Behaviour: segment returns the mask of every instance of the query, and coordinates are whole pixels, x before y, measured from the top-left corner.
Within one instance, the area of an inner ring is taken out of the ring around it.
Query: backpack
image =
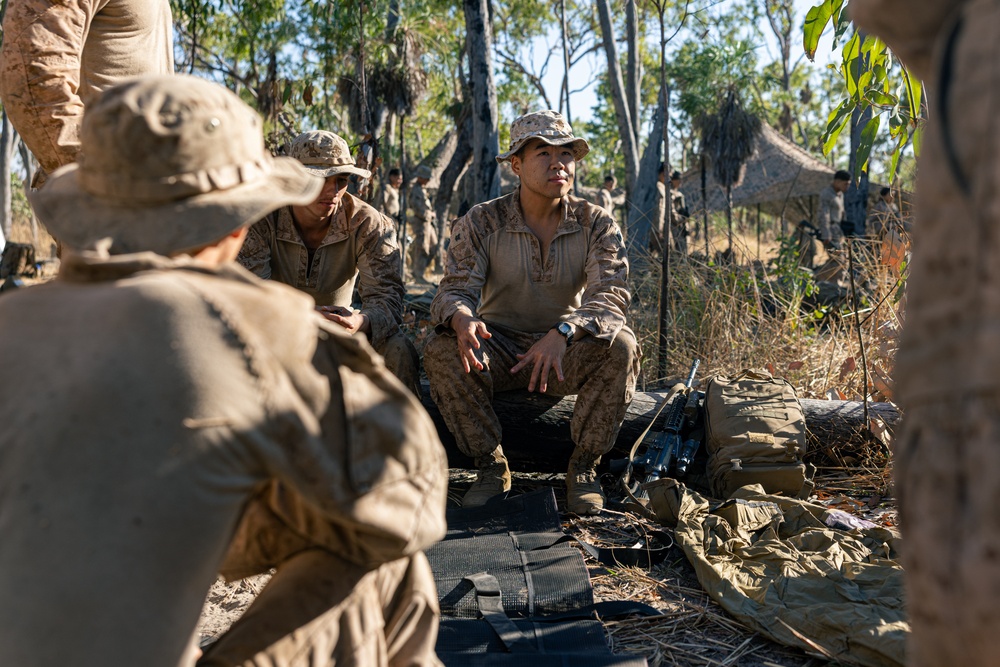
[[[748,484],[761,484],[765,492],[801,498],[807,497],[813,488],[812,477],[816,468],[803,462],[807,445],[805,417],[792,386],[788,382],[760,369],[745,369],[734,377],[716,376],[708,382],[705,393],[707,468],[713,495],[727,500],[735,490]]]

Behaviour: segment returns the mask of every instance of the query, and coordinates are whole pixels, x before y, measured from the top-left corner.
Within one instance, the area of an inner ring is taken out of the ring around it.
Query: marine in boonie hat
[[[371,177],[371,171],[356,166],[347,142],[337,134],[322,130],[306,131],[298,136],[292,141],[289,150],[289,155],[297,160],[315,174],[325,177],[342,174],[354,174],[366,179]]]
[[[571,144],[575,159],[580,160],[590,151],[589,145],[585,139],[574,136],[571,126],[560,113],[550,110],[545,110],[522,115],[512,122],[510,132],[510,149],[496,157],[497,162],[502,163],[515,154],[532,138],[538,138],[551,145],[561,146]]]
[[[158,75],[135,79],[105,90],[84,113],[81,129],[81,154],[79,160],[54,172],[42,188],[29,196],[36,214],[57,238],[74,250],[95,248],[99,241],[111,239],[110,253],[117,254],[146,251],[169,255],[203,247],[283,206],[307,204],[315,199],[324,183],[292,158],[273,158],[264,146],[261,117],[232,92],[217,84],[186,75]]]

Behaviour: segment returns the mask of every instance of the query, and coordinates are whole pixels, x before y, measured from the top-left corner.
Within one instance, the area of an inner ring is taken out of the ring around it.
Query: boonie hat
[[[433,172],[430,166],[426,165],[420,165],[415,172],[414,178],[425,178],[429,180],[433,178]]]
[[[531,138],[538,138],[551,145],[561,146],[571,144],[575,159],[580,160],[590,151],[589,144],[582,138],[574,136],[571,126],[560,113],[550,110],[544,110],[523,115],[514,120],[510,129],[510,147],[508,151],[495,157],[498,163],[502,163],[518,152]]]
[[[371,178],[371,171],[356,166],[348,145],[346,141],[338,135],[328,131],[315,130],[302,133],[293,140],[289,148],[289,155],[296,159],[314,173],[324,177],[342,174],[354,174],[364,178]]]
[[[111,238],[111,254],[148,251],[166,255],[203,247],[281,207],[312,203],[324,184],[292,158],[273,158],[264,146],[261,117],[232,92],[215,83],[184,75],[155,75],[134,79],[105,90],[85,112],[81,127],[81,152],[78,162],[56,170],[41,189],[29,196],[37,216],[62,243],[75,250],[93,248],[99,240]]]

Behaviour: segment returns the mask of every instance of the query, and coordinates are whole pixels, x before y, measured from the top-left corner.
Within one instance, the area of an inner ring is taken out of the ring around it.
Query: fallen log
[[[542,472],[564,472],[573,447],[569,433],[569,426],[575,404],[575,396],[560,398],[522,391],[498,393],[495,398],[495,409],[503,429],[503,446],[514,470]],[[831,451],[852,452],[868,446],[870,442],[865,430],[863,404],[855,401],[836,401],[801,399],[809,436],[809,452],[813,455]],[[658,404],[669,392],[637,392],[628,410],[610,459],[626,456],[633,444],[655,415]],[[472,460],[459,451],[436,406],[431,399],[426,381],[422,387],[422,402],[434,421],[453,467],[472,467]],[[881,419],[891,431],[899,424],[900,415],[896,407],[889,403],[869,403],[870,415]]]

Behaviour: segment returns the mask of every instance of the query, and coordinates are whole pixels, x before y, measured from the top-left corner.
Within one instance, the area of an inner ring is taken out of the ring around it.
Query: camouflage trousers
[[[527,388],[531,375],[530,367],[512,375],[508,370],[518,363],[517,354],[523,353],[545,335],[518,332],[488,324],[492,337],[481,342],[485,370],[465,373],[454,335],[436,333],[428,340],[424,352],[424,365],[430,384],[431,395],[462,452],[473,457],[480,457],[494,450],[502,441],[501,426],[492,405],[494,393]],[[568,347],[562,363],[565,380],[560,381],[551,372],[546,393],[557,396],[577,395],[570,431],[578,453],[597,460],[613,447],[628,405],[634,396],[640,353],[633,332],[625,327],[608,347],[607,342],[587,336],[575,341]]]
[[[403,332],[399,331],[397,333],[386,338],[374,349],[384,358],[387,369],[409,390],[416,396],[420,397],[419,356],[413,344]]]
[[[387,667],[391,665],[411,665],[415,667],[441,667],[434,651],[439,617],[436,585],[424,552],[379,565],[363,565],[364,545],[341,542],[349,536],[330,521],[318,515],[295,494],[283,495],[298,520],[278,517],[289,508],[272,502],[269,487],[247,505],[220,573],[229,581],[277,569],[274,575],[247,611],[214,643],[207,647],[197,667],[342,666],[353,667]]]

